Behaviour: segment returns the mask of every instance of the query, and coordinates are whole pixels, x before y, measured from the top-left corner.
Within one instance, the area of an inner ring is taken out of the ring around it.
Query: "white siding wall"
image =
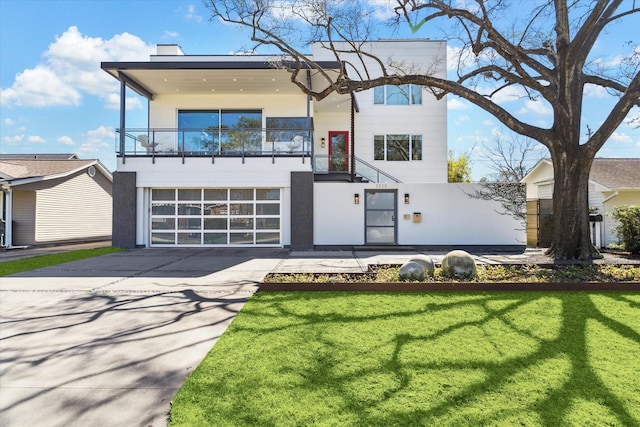
[[[617,235],[613,232],[613,228],[619,224],[611,215],[616,206],[626,205],[633,206],[640,206],[640,191],[620,191],[617,196],[613,197],[603,204],[600,211],[603,215],[603,246],[606,246],[610,244],[619,242]],[[612,195],[612,192],[605,195],[608,196]]]
[[[89,239],[112,236],[112,189],[111,182],[100,173],[91,178],[84,170],[70,177],[44,181],[23,186],[24,189],[33,190],[37,200],[35,215],[35,238],[33,243],[44,243],[60,241]]]
[[[377,105],[373,103],[373,89],[356,94],[360,111],[356,115],[356,155],[404,182],[421,183],[447,183],[447,118],[446,99],[438,101],[428,91],[423,91],[422,105]],[[428,73],[444,77],[446,73],[446,43],[434,41],[408,41],[379,41],[368,45],[365,49],[371,52],[385,62],[413,73]],[[373,135],[406,134],[423,135],[423,161],[373,161]],[[377,64],[371,60],[366,60],[364,65],[354,56],[344,56],[362,72],[366,66],[368,74],[374,77],[382,76],[382,72]],[[332,53],[316,44],[311,47],[316,60],[335,60]]]
[[[12,197],[13,207],[12,212],[14,227],[12,231],[13,235],[12,242],[13,245],[27,245],[35,243],[35,223],[36,201],[36,191],[12,190]]]
[[[472,199],[467,195],[479,187],[475,184],[399,184],[384,186],[384,189],[398,189],[398,244],[403,245],[524,245],[526,241],[525,231],[522,224],[511,217],[499,214],[500,206],[495,202]],[[359,245],[364,243],[365,202],[365,189],[376,189],[374,184],[315,183],[314,188],[314,244],[319,245]],[[416,211],[422,214],[422,222],[413,223],[413,215]],[[354,193],[360,193],[360,205],[353,204]],[[406,192],[410,194],[410,204],[404,204],[403,197]],[[409,214],[409,220],[404,219],[405,214]]]

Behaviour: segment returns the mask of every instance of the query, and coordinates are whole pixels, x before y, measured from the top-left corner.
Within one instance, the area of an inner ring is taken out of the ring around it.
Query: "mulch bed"
[[[640,291],[640,282],[603,282],[581,283],[564,282],[546,283],[500,282],[491,283],[481,282],[431,282],[415,283],[411,282],[381,283],[366,282],[354,283],[300,283],[262,282],[259,287],[260,292],[293,291],[367,291],[390,292],[409,292],[462,291],[466,292],[473,291]]]

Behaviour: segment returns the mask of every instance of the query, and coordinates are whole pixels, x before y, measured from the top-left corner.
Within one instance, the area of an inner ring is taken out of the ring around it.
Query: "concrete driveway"
[[[65,264],[31,272],[0,278],[0,426],[166,426],[171,400],[186,378],[200,362],[250,296],[256,291],[258,282],[286,256],[286,251],[278,249],[138,249]]]

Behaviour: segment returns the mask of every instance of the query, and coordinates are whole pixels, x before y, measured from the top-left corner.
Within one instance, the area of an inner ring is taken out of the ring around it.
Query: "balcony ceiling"
[[[290,81],[291,73],[286,70],[269,68],[248,69],[220,68],[208,67],[204,64],[199,64],[195,67],[184,66],[180,68],[173,66],[158,66],[154,63],[103,63],[102,68],[118,80],[125,80],[128,86],[137,92],[148,97],[154,97],[160,95],[201,95],[205,94],[226,95],[247,94],[270,95],[296,95],[305,96],[301,90]],[[321,101],[314,102],[314,111],[334,111],[339,108],[348,111],[350,96],[332,94]],[[316,71],[311,71],[311,82],[314,89],[318,90],[327,86],[326,80]],[[301,78],[306,80],[306,70],[301,70]],[[336,71],[328,70],[330,74]]]

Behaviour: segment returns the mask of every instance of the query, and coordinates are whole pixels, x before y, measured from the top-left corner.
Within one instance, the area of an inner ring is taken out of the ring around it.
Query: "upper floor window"
[[[406,84],[397,86],[391,85],[379,86],[374,88],[374,104],[399,105],[411,105],[422,104],[422,87],[414,84]]]
[[[401,161],[422,160],[422,135],[410,135],[390,134],[388,135],[374,135],[374,160]]]
[[[262,112],[258,110],[203,110],[199,111],[178,111],[179,144],[183,151],[204,151],[217,153],[222,152],[246,150],[261,150],[262,138],[261,132],[262,126]]]

